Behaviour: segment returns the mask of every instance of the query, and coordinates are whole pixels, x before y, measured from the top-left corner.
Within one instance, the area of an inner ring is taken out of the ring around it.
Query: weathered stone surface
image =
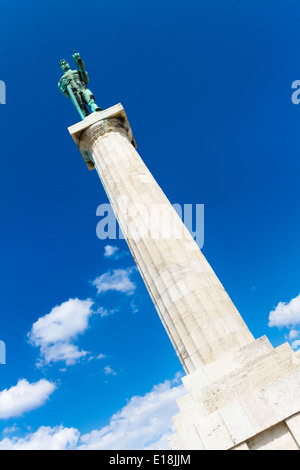
[[[215,360],[228,351],[238,350],[243,346],[253,341],[253,337],[215,274],[169,201],[160,188],[135,149],[135,142],[123,108],[120,104],[101,112],[93,113],[81,122],[68,128],[89,168],[96,168],[128,244],[163,324],[187,373]]]
[[[199,448],[222,450],[237,449],[242,450],[247,445],[250,450],[280,449],[284,446],[291,450],[298,449],[300,437],[300,419],[297,413],[300,408],[300,373],[299,360],[288,344],[283,345],[274,349],[265,336],[241,348],[239,352],[230,352],[214,362],[203,366],[182,379],[188,393],[176,401],[181,413],[173,418],[178,436],[169,441],[179,443],[182,448],[187,449],[189,444],[185,441],[185,427],[194,424],[199,436]],[[218,432],[215,427],[213,432],[209,431],[211,422],[218,423]],[[229,434],[232,443],[228,438]]]
[[[286,420],[286,423],[289,429],[289,430],[298,446],[300,449],[300,413],[297,413]]]
[[[106,110],[92,114],[81,122],[68,128],[89,169],[96,168],[136,263],[159,315],[187,375],[183,380],[187,393],[177,401],[180,413],[173,418],[177,432],[168,438],[172,449],[187,450],[248,450],[299,449],[300,435],[300,353],[294,353],[288,344],[274,349],[266,337],[255,340],[209,264],[177,214],[136,151],[136,145],[123,107],[119,104]]]
[[[271,428],[257,435],[250,439],[247,443],[249,450],[263,450],[267,451],[274,450],[278,451],[279,450],[300,450],[289,430],[286,424],[282,422]]]

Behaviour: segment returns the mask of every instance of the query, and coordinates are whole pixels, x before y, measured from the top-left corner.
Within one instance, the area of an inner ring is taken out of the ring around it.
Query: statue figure
[[[101,111],[103,110],[95,103],[95,98],[93,94],[87,86],[89,82],[88,74],[85,70],[85,66],[80,56],[81,55],[74,50],[73,58],[77,66],[77,70],[71,70],[69,63],[64,59],[60,61],[60,66],[64,74],[61,78],[58,84],[59,88],[66,97],[70,98],[73,104],[79,113],[82,119],[89,115],[89,112],[86,105],[88,105],[92,112]]]

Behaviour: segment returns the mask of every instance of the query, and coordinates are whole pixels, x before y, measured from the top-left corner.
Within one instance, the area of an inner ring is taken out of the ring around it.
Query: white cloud
[[[30,334],[30,339],[39,345],[46,343],[67,342],[86,330],[88,326],[88,319],[92,312],[91,311],[92,301],[88,299],[83,301],[76,298],[77,299],[70,299],[60,305],[53,308],[50,313],[42,317],[36,322],[33,325]]]
[[[2,433],[3,435],[8,434],[13,434],[20,430],[19,429],[17,425],[15,424],[11,425],[13,426],[9,426],[3,429]]]
[[[124,269],[118,269],[104,273],[104,274],[96,278],[92,283],[97,289],[98,293],[104,293],[108,291],[112,290],[128,294],[129,295],[133,294],[134,290],[136,289],[136,285],[132,281],[130,278],[131,274],[136,271],[135,267]]]
[[[109,245],[106,245],[104,248],[104,257],[110,257],[114,256],[119,249],[118,247]]]
[[[80,300],[76,298],[67,301],[58,306],[54,307],[49,314],[41,317],[34,323],[31,330],[28,334],[29,342],[35,346],[40,348],[41,357],[39,363],[41,365],[53,362],[64,361],[68,365],[73,364],[88,353],[85,351],[79,351],[78,347],[71,342],[76,339],[78,335],[83,333],[88,327],[89,318],[93,313],[92,309],[93,301],[89,299],[85,300]]]
[[[300,346],[300,340],[295,340],[297,341],[293,341],[291,346],[292,346],[293,349],[297,350]]]
[[[89,352],[82,350],[80,351],[76,345],[69,343],[60,342],[52,345],[47,344],[42,346],[41,349],[42,359],[38,363],[39,366],[43,366],[44,364],[48,364],[61,361],[64,361],[66,365],[73,365],[81,358],[86,356]]]
[[[112,369],[110,365],[108,365],[104,367],[104,371],[106,375],[116,375],[116,372]]]
[[[56,388],[56,385],[44,379],[42,379],[35,383],[30,383],[25,379],[20,379],[17,384],[9,389],[5,389],[0,392],[0,419],[6,419],[22,415],[27,412],[37,408],[43,405]]]
[[[286,303],[281,301],[274,310],[270,312],[269,319],[269,327],[276,327],[280,328],[285,327],[291,327],[296,325],[300,323],[300,294],[295,298],[293,298],[290,302]]]
[[[106,357],[104,354],[101,353],[95,357],[97,358],[95,359],[100,360]]]
[[[288,335],[288,339],[291,340],[292,340],[299,336],[299,331],[295,330],[292,329],[289,333]]]
[[[117,310],[119,309],[112,309],[108,310],[103,307],[99,307],[95,312],[101,316],[101,318],[104,318],[114,314],[119,311]]]
[[[77,448],[82,449],[117,450],[120,449],[124,450],[155,449],[169,449],[169,447],[166,436],[174,431],[171,417],[179,412],[176,401],[184,392],[183,386],[178,386],[177,378],[173,381],[167,381],[154,387],[152,391],[143,396],[134,396],[123,409],[113,415],[108,425],[100,429],[81,436],[80,443]]]
[[[133,313],[135,314],[138,313],[138,307],[136,303],[136,299],[134,300],[132,300],[130,305]]]
[[[125,250],[120,251],[118,247],[109,245],[106,245],[104,248],[104,257],[109,258],[111,258],[115,260],[118,260],[129,255],[130,253],[129,251],[125,251]]]
[[[0,443],[0,450],[64,450],[73,449],[76,445],[80,435],[78,430],[74,428],[65,428],[62,426],[51,427],[41,426],[35,433],[29,434],[22,438],[13,437],[11,438],[4,438]]]
[[[154,387],[150,392],[143,396],[135,396],[118,412],[112,416],[108,425],[102,428],[94,430],[81,436],[77,429],[58,426],[53,428],[42,426],[35,433],[29,434],[22,438],[12,437],[5,437],[0,443],[0,449],[11,449],[15,450],[26,449],[36,450],[41,449],[59,450],[70,449],[126,450],[153,449],[157,450],[170,449],[167,440],[167,436],[174,431],[172,417],[178,413],[176,399],[185,393],[183,385],[178,385],[178,376],[174,380],[165,382]]]

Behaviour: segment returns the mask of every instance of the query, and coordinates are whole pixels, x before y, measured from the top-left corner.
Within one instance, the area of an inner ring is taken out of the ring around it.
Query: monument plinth
[[[173,449],[248,449],[281,448],[285,446],[290,449],[300,449],[300,388],[300,355],[294,353],[287,344],[274,349],[265,337],[255,340],[217,277],[178,215],[138,154],[131,129],[122,105],[118,104],[106,110],[94,112],[78,123],[70,127],[69,131],[89,169],[96,168],[125,238],[158,313],[187,375],[183,380],[187,394],[177,401],[181,412],[174,420],[177,432],[169,438]],[[158,211],[162,214],[161,218],[156,217]]]

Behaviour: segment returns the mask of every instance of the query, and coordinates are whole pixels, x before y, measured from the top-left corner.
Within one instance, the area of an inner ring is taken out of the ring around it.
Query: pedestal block
[[[221,358],[184,377],[183,382],[188,393],[177,400],[180,413],[173,418],[177,432],[168,438],[172,449],[233,450],[300,450],[300,353],[295,354],[287,342],[275,350],[265,336],[240,349],[239,353],[227,353]]]

